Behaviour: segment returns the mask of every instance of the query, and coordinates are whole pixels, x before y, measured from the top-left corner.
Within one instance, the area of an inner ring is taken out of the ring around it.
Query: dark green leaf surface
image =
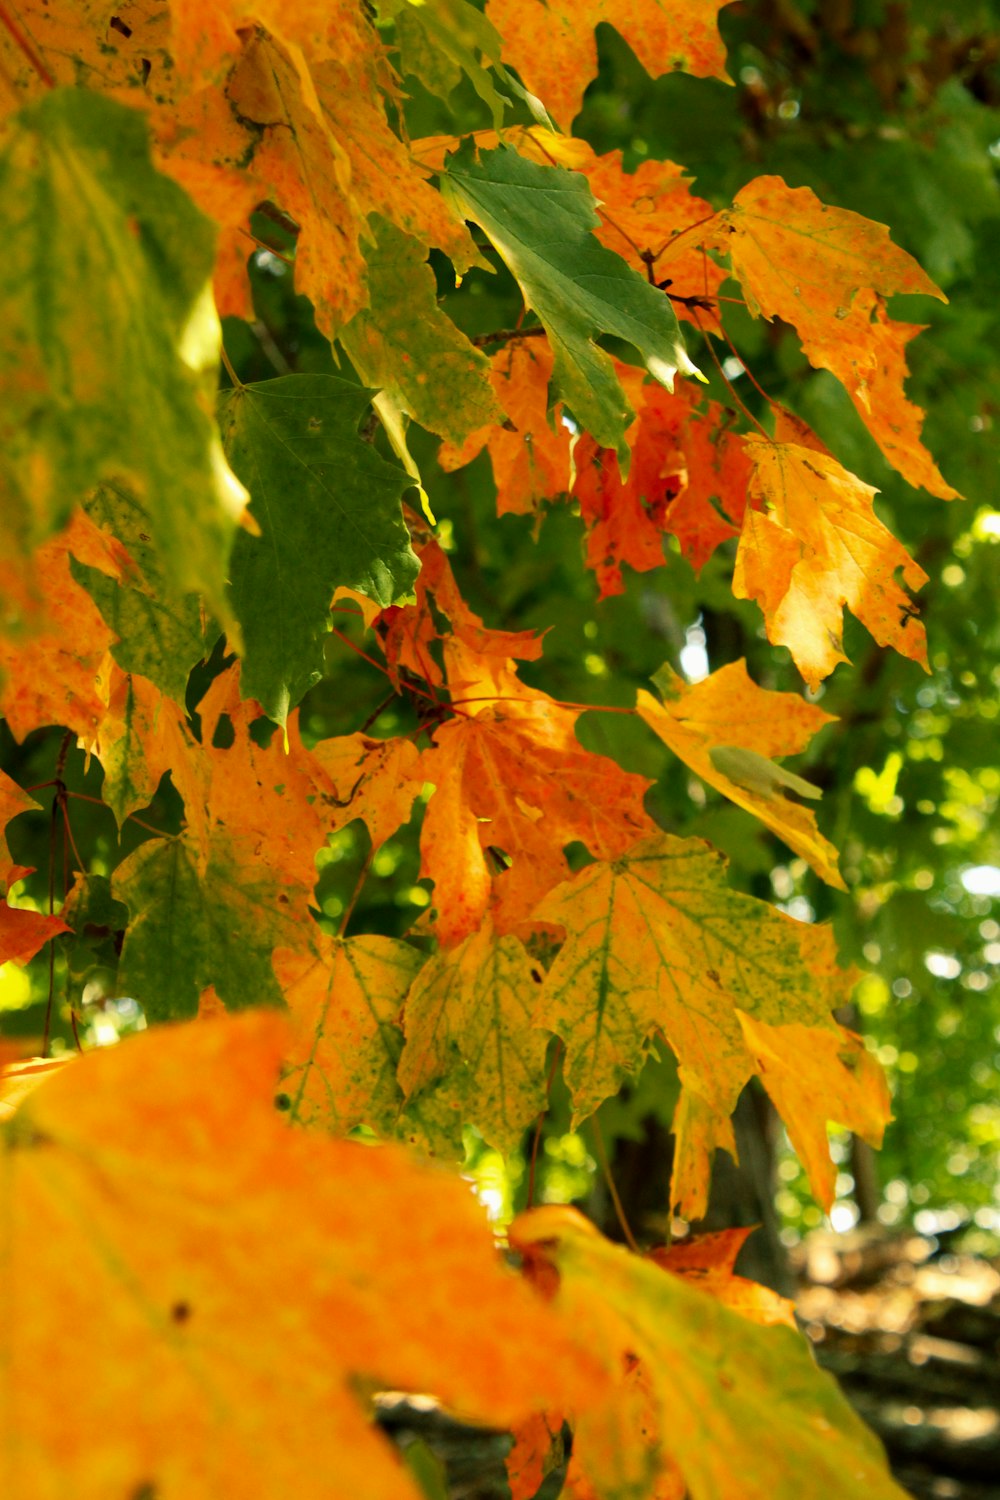
[[[598,241],[592,232],[599,222],[591,190],[582,174],[532,163],[505,146],[474,156],[468,146],[449,161],[443,189],[458,211],[481,226],[519,283],[527,306],[534,310],[545,327],[555,354],[554,385],[576,418],[604,447],[615,448],[623,473],[627,472],[629,453],[624,434],[633,416],[609,356],[599,349],[594,338],[609,333],[636,347],[651,373],[671,389],[675,373],[697,373],[687,355],[669,299]]]
[[[281,724],[322,672],[322,641],[330,626],[330,603],[337,586],[358,590],[384,607],[407,598],[419,569],[400,510],[400,496],[411,482],[403,471],[384,461],[357,433],[358,422],[370,399],[370,392],[331,376],[301,374],[227,391],[220,404],[220,421],[229,462],[251,493],[252,512],[262,536],[239,535],[232,558],[232,604],[243,630],[246,653],[242,678],[242,692],[259,700],[268,716]]]
[[[135,578],[121,584],[100,571],[71,559],[71,570],[96,603],[107,625],[119,638],[111,653],[124,671],[143,675],[175,702],[183,703],[190,669],[207,654],[212,642],[206,637],[204,616],[197,596],[176,594],[151,542],[149,517],[139,501],[124,485],[102,485],[86,503],[87,512],[96,523],[122,540],[136,566]]]
[[[114,896],[126,903],[133,917],[120,958],[119,989],[139,1001],[149,1021],[190,1017],[197,1013],[200,993],[213,984],[219,997],[231,1010],[259,1004],[284,1005],[271,963],[272,950],[299,938],[298,924],[288,915],[288,896],[263,866],[254,864],[252,854],[221,835],[203,872],[195,847],[183,839],[156,840],[143,844],[115,871]]]

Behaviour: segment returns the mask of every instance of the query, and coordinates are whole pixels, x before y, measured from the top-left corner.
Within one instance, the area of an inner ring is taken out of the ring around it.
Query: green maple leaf
[[[136,997],[150,1021],[190,1017],[197,1013],[200,993],[211,984],[224,1004],[233,1010],[259,1004],[284,1005],[270,960],[275,947],[300,941],[300,923],[290,911],[289,894],[247,848],[223,834],[217,835],[207,866],[202,870],[195,846],[184,838],[152,840],[141,845],[114,873],[113,894],[127,905],[132,918],[122,951],[119,979],[120,992]]]
[[[408,597],[419,568],[401,512],[400,497],[411,481],[403,471],[385,461],[357,433],[358,420],[370,403],[371,392],[327,375],[292,375],[227,391],[220,401],[220,420],[228,458],[250,494],[261,537],[240,534],[234,547],[231,574],[233,607],[243,629],[246,653],[241,682],[244,695],[256,698],[270,717],[280,724],[323,672],[322,641],[330,626],[330,603],[338,585],[355,589],[385,607]]]
[[[610,358],[595,342],[595,337],[610,333],[639,350],[649,371],[671,390],[675,373],[698,375],[685,350],[670,300],[597,240],[592,231],[599,223],[589,184],[581,174],[533,163],[506,147],[474,155],[470,145],[449,159],[441,188],[458,211],[481,226],[520,285],[526,303],[544,324],[555,355],[553,383],[572,414],[603,446],[616,449],[622,473],[627,474],[630,453],[624,435],[633,415]]]

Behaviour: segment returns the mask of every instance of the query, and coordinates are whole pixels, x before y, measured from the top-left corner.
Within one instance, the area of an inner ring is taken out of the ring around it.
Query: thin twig
[[[694,319],[708,349],[709,354],[733,400],[746,417],[768,442],[772,441],[770,435],[759,421],[747,407],[736,391],[732,382],[726,374],[711,341],[708,332],[702,324],[696,310],[693,310]]]
[[[398,695],[393,691],[372,711],[361,726],[358,732],[363,734],[374,724],[381,715],[393,702]]]
[[[603,1136],[598,1118],[596,1114],[590,1119],[595,1145],[595,1153],[613,1203],[618,1221],[627,1244],[634,1253],[640,1253],[639,1248],[627,1219],[624,1209],[610,1170],[603,1140]]]
[[[338,931],[338,937],[344,937],[350,919],[352,915],[370,870],[374,856],[375,850],[374,844],[371,844],[361,868],[351,897],[344,911]]]
[[[501,343],[516,339],[543,336],[547,330],[542,326],[534,326],[526,329],[521,327],[510,329],[497,330],[491,333],[476,335],[471,341],[474,347],[481,348],[493,343]]]

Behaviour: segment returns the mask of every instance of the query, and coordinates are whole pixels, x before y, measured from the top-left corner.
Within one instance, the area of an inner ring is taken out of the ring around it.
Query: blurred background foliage
[[[1000,501],[995,480],[1000,434],[1000,16],[997,4],[934,0],[741,0],[720,13],[734,86],[677,75],[651,80],[613,29],[599,28],[601,71],[573,128],[600,150],[622,149],[629,169],[650,157],[684,164],[698,193],[721,207],[751,178],[769,173],[885,224],[946,291],[948,304],[894,298],[891,314],[929,325],[910,349],[909,395],[927,412],[925,439],[963,500],[946,504],[911,489],[885,463],[835,379],[807,365],[793,331],[727,307],[726,326],[757,384],[808,421],[844,464],[882,491],[876,508],[931,576],[918,602],[929,633],[931,672],[879,648],[850,620],[844,642],[852,664],[840,666],[817,697],[837,716],[796,769],[824,788],[820,825],[840,849],[850,896],[831,891],[760,826],[699,782],[635,718],[591,712],[579,721],[583,742],[656,781],[648,805],[666,829],[709,839],[729,855],[732,882],[801,918],[834,921],[844,960],[864,968],[853,1017],[889,1072],[896,1116],[874,1166],[843,1140],[834,1225],[847,1228],[860,1215],[934,1232],[963,1231],[977,1249],[1000,1245],[1000,757],[996,754],[1000,681]],[[547,629],[543,661],[523,667],[523,677],[566,701],[628,706],[664,659],[693,681],[743,654],[761,686],[802,691],[786,652],[768,646],[758,610],[730,593],[733,547],[723,547],[698,577],[667,542],[662,570],[626,577],[625,593],[601,602],[583,562],[583,528],[569,503],[553,503],[542,518],[498,517],[488,459],[448,476],[435,467],[436,439],[413,428],[410,437],[462,590],[491,626]],[[552,1109],[540,1138],[506,1166],[470,1132],[468,1160],[490,1209],[501,1219],[524,1199],[530,1177],[543,1199],[599,1199],[606,1189],[597,1165],[606,1151],[623,1196],[645,1233],[663,1232],[674,1077],[670,1060],[654,1057],[634,1088],[573,1134],[555,1066]],[[71,842],[51,785],[36,794],[47,810],[18,817],[9,830],[14,857],[39,871],[20,887],[22,905],[58,901],[76,858],[105,876],[149,830],[176,830],[182,809],[168,782],[119,842],[111,814],[96,803],[102,771],[54,731],[3,743],[3,763],[24,786],[51,782],[62,749]],[[90,882],[91,911],[76,914],[80,932],[23,972],[10,966],[0,977],[3,1030],[38,1035],[50,980],[59,1006],[61,1043],[71,1045],[70,1007],[92,1043],[143,1023],[132,1000],[115,995],[117,913],[106,886]],[[257,321],[226,325],[227,350],[242,380],[339,368],[293,283],[294,239],[282,223],[260,215],[253,267]],[[302,705],[307,741],[359,730],[384,736],[417,726],[405,699],[386,700],[387,682],[350,647],[362,642],[350,615],[336,615],[327,653],[328,675]],[[430,898],[418,880],[417,820],[377,853],[351,916],[350,931],[406,932]],[[471,335],[515,323],[520,299],[509,275],[470,274],[459,291],[444,261],[438,279],[446,310]],[[360,821],[333,838],[317,859],[316,915],[335,932],[369,854]],[[412,136],[489,126],[486,109],[467,84],[445,106],[408,77],[406,125]],[[821,1221],[794,1160],[776,1139],[777,1223],[787,1244]],[[688,327],[689,352],[710,374],[712,396],[731,406],[732,396]],[[766,421],[765,405],[732,360],[726,370],[745,405]],[[222,660],[221,648],[191,683],[192,708]],[[752,1152],[760,1101],[750,1099],[742,1133]]]

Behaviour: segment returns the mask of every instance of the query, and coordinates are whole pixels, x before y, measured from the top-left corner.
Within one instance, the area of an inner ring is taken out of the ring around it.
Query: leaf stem
[[[223,344],[220,343],[220,359],[235,389],[243,389],[243,384],[237,375],[230,360]]]
[[[696,309],[693,309],[693,317],[706,345],[711,358],[733,400],[747,419],[761,434],[769,442],[773,441],[761,423],[749,410],[736,391],[730,379],[725,373],[723,366],[712,344],[708,332],[704,327],[699,317]]]
[[[338,931],[338,937],[343,938],[365,882],[370,871],[375,852],[374,844],[371,844],[362,865],[351,897],[344,911]]]
[[[617,1218],[627,1244],[634,1253],[640,1253],[639,1248],[627,1219],[622,1203],[609,1166],[600,1124],[596,1112],[590,1119],[589,1123],[591,1127],[599,1165],[614,1206]]]

